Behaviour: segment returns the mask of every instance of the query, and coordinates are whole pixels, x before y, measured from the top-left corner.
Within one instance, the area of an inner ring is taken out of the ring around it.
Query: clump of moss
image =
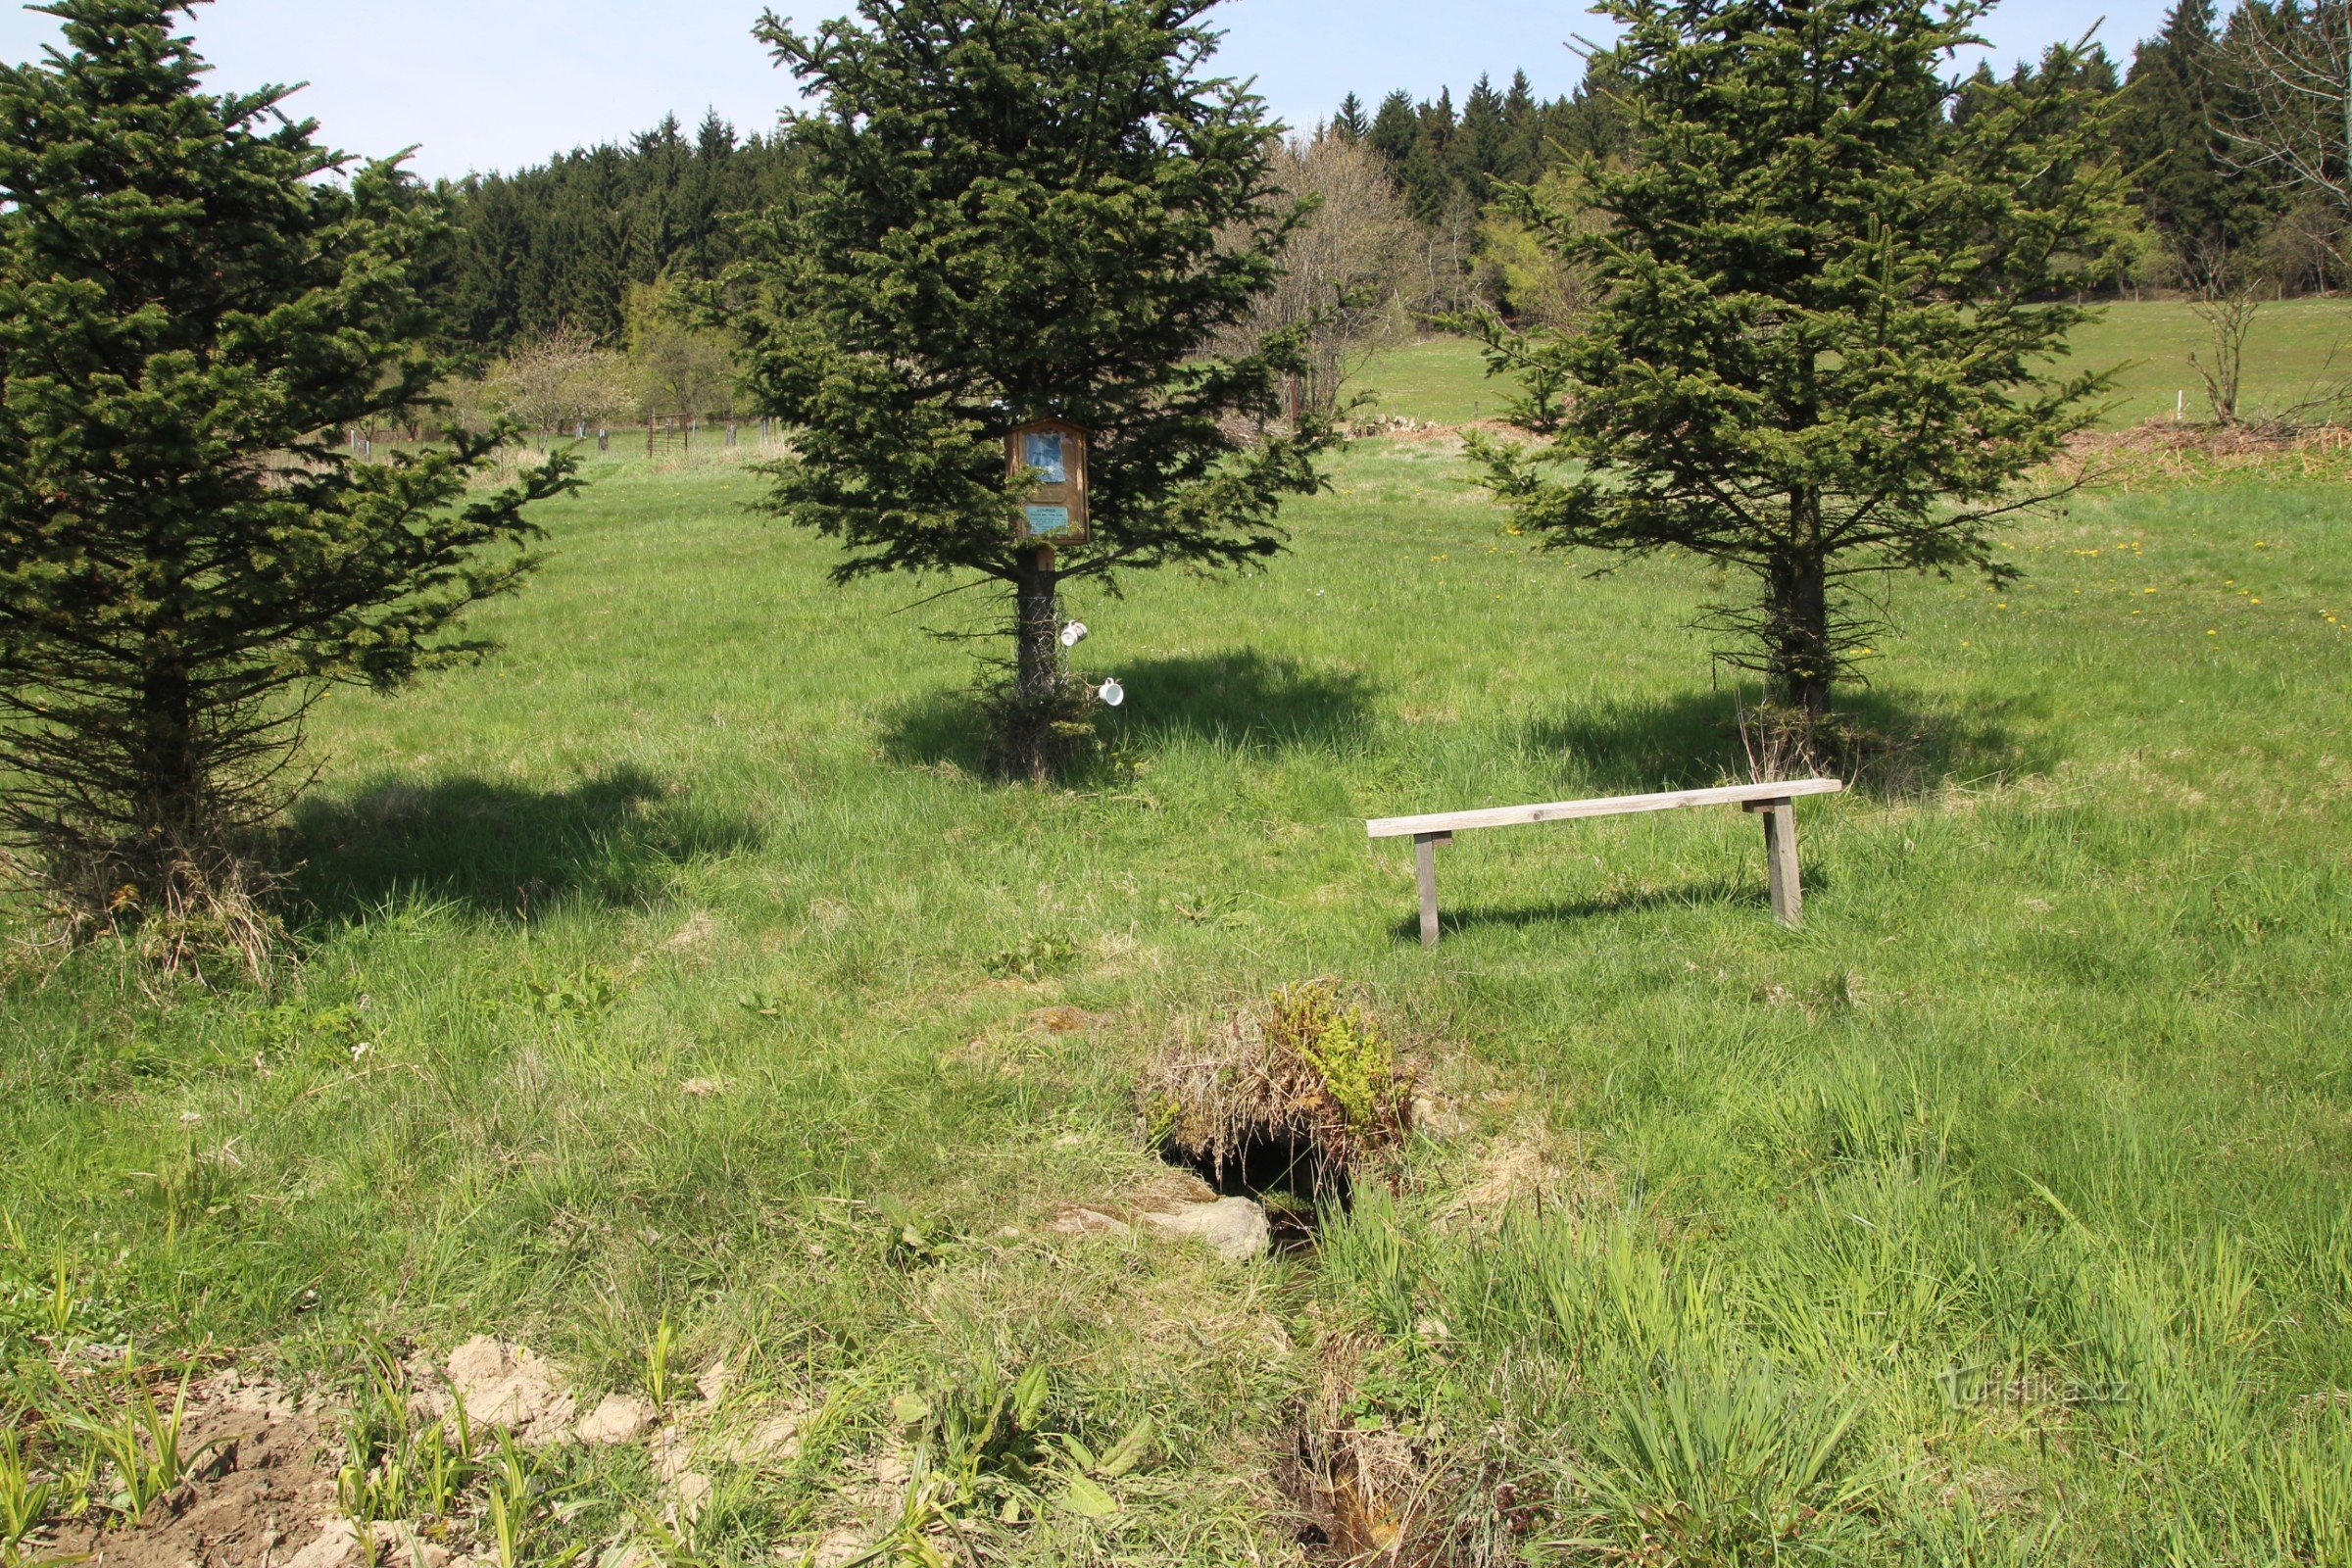
[[[1138,1096],[1147,1135],[1157,1147],[1219,1173],[1255,1146],[1287,1146],[1305,1151],[1318,1186],[1348,1176],[1365,1161],[1398,1146],[1409,1133],[1418,1074],[1368,1007],[1344,997],[1337,982],[1326,979],[1297,985],[1170,1043],[1147,1069]]]
[[[1377,1142],[1392,1114],[1409,1113],[1409,1096],[1401,1108],[1396,1100],[1400,1071],[1395,1047],[1363,1008],[1342,1004],[1335,982],[1324,980],[1290,988],[1273,998],[1266,1032],[1277,1053],[1293,1053],[1313,1067],[1321,1083],[1309,1086],[1336,1108],[1349,1137]]]

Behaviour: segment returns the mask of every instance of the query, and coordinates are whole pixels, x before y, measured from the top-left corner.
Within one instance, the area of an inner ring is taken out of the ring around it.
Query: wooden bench
[[[1777,919],[1789,927],[1801,923],[1802,897],[1795,833],[1794,802],[1798,797],[1838,793],[1845,787],[1840,780],[1811,779],[1370,820],[1367,825],[1372,840],[1411,837],[1416,845],[1422,942],[1434,948],[1440,940],[1435,856],[1437,846],[1451,843],[1456,834],[1471,830],[1668,810],[1693,807],[1737,805],[1764,818],[1770,897]]]

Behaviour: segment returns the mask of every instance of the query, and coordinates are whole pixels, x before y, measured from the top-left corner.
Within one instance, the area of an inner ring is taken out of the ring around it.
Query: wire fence
[[[524,438],[529,445],[543,449],[564,441],[582,446],[592,442],[599,453],[631,452],[641,446],[648,461],[680,460],[695,454],[733,450],[756,442],[763,447],[779,439],[780,428],[772,419],[682,415],[651,415],[641,421],[574,420],[563,425],[528,430]],[[373,457],[376,446],[412,446],[442,438],[445,433],[427,425],[355,428],[343,432],[347,448],[363,459]]]

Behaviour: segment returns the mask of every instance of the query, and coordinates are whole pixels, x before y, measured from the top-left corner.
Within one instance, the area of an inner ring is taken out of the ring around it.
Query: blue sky
[[[373,156],[417,143],[416,169],[433,176],[534,163],[563,148],[623,136],[673,111],[692,122],[713,107],[745,130],[765,127],[790,89],[749,33],[760,0],[218,0],[199,12],[194,32],[224,83],[309,82],[298,103],[335,146]],[[1570,90],[1582,74],[1569,38],[1603,35],[1599,23],[1578,5],[1513,0],[1231,0],[1215,14],[1230,36],[1220,63],[1234,74],[1252,75],[1279,114],[1301,127],[1323,118],[1351,87],[1373,101],[1394,86],[1424,96],[1523,68],[1545,94]],[[2167,0],[2008,0],[1985,24],[1998,61],[2034,54],[2105,19],[2099,34],[2119,58],[2159,24]],[[0,0],[0,57],[24,60],[55,36],[55,23]],[[804,23],[849,10],[848,0],[777,8]]]

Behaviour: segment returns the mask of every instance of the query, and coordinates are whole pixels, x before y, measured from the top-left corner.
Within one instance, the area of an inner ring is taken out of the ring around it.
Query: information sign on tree
[[[1067,422],[1050,419],[1023,424],[1007,437],[1008,474],[1013,485],[1028,481],[1018,533],[1019,539],[1047,545],[1083,544],[1089,539],[1087,442],[1085,431]]]

